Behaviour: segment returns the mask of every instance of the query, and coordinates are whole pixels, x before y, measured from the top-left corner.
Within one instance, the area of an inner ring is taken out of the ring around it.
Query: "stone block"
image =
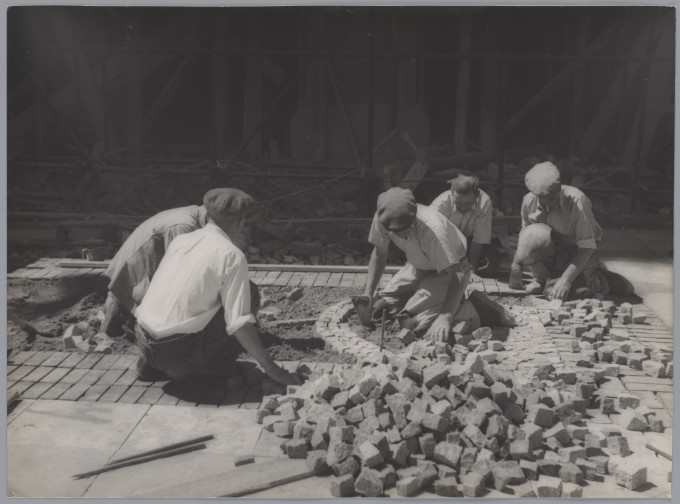
[[[435,494],[442,497],[459,497],[464,496],[460,489],[455,476],[451,477],[441,478],[435,482],[434,486]]]
[[[559,478],[551,476],[541,475],[537,481],[533,484],[538,497],[553,498],[561,497],[563,484],[562,480]]]
[[[523,473],[525,478],[529,480],[537,480],[539,471],[538,465],[535,461],[525,460],[527,459],[523,459],[518,462]]]
[[[617,462],[613,473],[617,484],[633,491],[636,490],[647,482],[647,467],[644,461],[636,459],[636,457],[627,457]]]
[[[540,473],[548,476],[555,477],[559,476],[559,471],[562,465],[562,464],[559,460],[551,459],[540,459],[536,461],[538,466],[539,472]]]
[[[524,459],[527,460],[533,460],[532,450],[528,439],[522,440],[512,441],[510,445],[510,456],[516,461]]]
[[[574,483],[566,482],[562,486],[562,490],[561,497],[570,498],[581,498],[583,495],[583,488],[579,485]]]
[[[295,439],[285,442],[286,455],[290,458],[295,459],[305,459],[307,456],[307,444],[306,440],[302,439]]]
[[[636,431],[643,431],[647,429],[648,425],[646,419],[641,415],[635,412],[635,410],[629,409],[624,409],[616,418],[616,423],[623,428],[627,430]]]
[[[611,436],[607,438],[607,449],[610,454],[625,457],[631,454],[632,452],[629,447],[627,438],[623,436]]]
[[[432,433],[428,433],[421,435],[418,439],[421,451],[428,459],[433,457],[436,444],[436,441]]]
[[[526,481],[524,474],[518,462],[514,461],[502,461],[492,464],[491,468],[494,488],[498,490],[503,490],[509,485],[513,485],[520,484]]]
[[[356,479],[354,485],[354,490],[358,493],[367,497],[378,497],[382,495],[384,491],[384,487],[378,471],[368,468],[364,468]]]
[[[462,488],[462,492],[465,497],[479,497],[483,495],[484,491],[485,484],[484,479],[479,473],[472,471],[466,474],[461,478]]]
[[[382,454],[378,448],[368,441],[364,441],[359,447],[359,455],[363,462],[365,466],[372,468],[384,463],[384,459]]]
[[[422,428],[420,424],[411,420],[400,432],[401,436],[404,440],[418,436],[422,433]]]
[[[342,442],[338,440],[332,440],[329,444],[327,458],[327,464],[331,467],[343,461],[348,458],[352,454],[353,450],[353,446],[350,444]]]
[[[584,475],[580,468],[574,463],[569,463],[563,464],[559,471],[559,475],[560,479],[564,482],[574,483],[579,485],[583,484],[584,480]]]
[[[438,463],[446,465],[453,468],[456,468],[463,450],[460,445],[455,444],[444,441],[442,441],[435,446],[433,457],[433,460]]]
[[[571,447],[561,448],[558,453],[561,459],[568,462],[573,463],[580,458],[586,458],[586,449],[580,446],[575,446]]]
[[[349,497],[354,495],[354,477],[350,474],[344,474],[346,475],[331,477],[330,480],[330,492],[333,497]]]
[[[659,378],[662,378],[666,376],[665,370],[665,366],[662,362],[658,362],[651,360],[647,360],[642,363],[642,370],[646,375]]]
[[[521,429],[524,433],[525,439],[529,441],[530,449],[535,449],[540,448],[543,444],[543,429],[537,425],[533,424],[525,424],[521,426]]]
[[[401,467],[405,466],[407,463],[409,452],[406,441],[401,441],[397,443],[390,443],[389,448],[390,452],[388,458],[392,462]]]

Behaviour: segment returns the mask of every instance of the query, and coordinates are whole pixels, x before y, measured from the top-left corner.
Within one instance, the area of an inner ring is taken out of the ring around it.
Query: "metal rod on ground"
[[[382,323],[380,341],[380,352],[382,352],[383,348],[384,341],[385,323],[386,313],[386,309],[384,308],[382,312]]]
[[[188,446],[193,444],[200,443],[214,439],[214,435],[207,435],[185,441],[172,444],[127,457],[113,460],[107,464],[107,466],[150,455]]]
[[[72,477],[75,479],[83,479],[116,469],[143,463],[149,461],[186,453],[206,448],[206,444],[202,443],[196,445],[192,445],[151,455],[145,457],[141,457],[115,464],[108,465],[92,471],[75,475]]]
[[[656,447],[649,443],[648,442],[645,446],[649,449],[662,456],[667,459],[672,461],[672,457],[671,455]]]

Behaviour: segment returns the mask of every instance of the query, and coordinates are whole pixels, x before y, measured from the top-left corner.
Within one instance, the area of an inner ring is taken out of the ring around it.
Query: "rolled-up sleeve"
[[[232,253],[225,257],[226,264],[224,265],[225,269],[224,280],[220,292],[221,299],[224,310],[227,334],[232,335],[247,323],[255,324],[256,320],[251,311],[250,286],[248,273],[247,262],[243,254]]]
[[[597,249],[596,242],[598,238],[597,233],[598,229],[592,210],[591,201],[584,196],[577,199],[572,208],[572,221],[574,226],[576,243],[578,248]]]
[[[491,241],[492,219],[492,204],[490,198],[481,198],[480,196],[479,208],[475,217],[472,239],[473,242],[480,244],[489,244]]]
[[[379,223],[377,213],[374,216],[368,238],[369,242],[377,247],[381,248],[385,248],[389,246],[390,241],[386,231],[384,230],[383,226]]]

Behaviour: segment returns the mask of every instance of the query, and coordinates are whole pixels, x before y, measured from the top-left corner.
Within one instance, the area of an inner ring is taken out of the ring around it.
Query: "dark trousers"
[[[163,372],[174,380],[182,380],[194,374],[198,374],[222,376],[231,376],[234,372],[236,359],[241,352],[242,348],[235,336],[227,333],[224,311],[221,307],[205,328],[195,333],[174,335],[163,339],[155,339],[137,323],[135,328],[136,342],[141,354],[141,362],[145,365]],[[260,298],[257,286],[250,281],[251,303],[251,313],[256,314],[260,303]]]

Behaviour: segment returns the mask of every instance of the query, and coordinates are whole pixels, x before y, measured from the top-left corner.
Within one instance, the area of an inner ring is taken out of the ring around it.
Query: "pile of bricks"
[[[646,467],[631,456],[630,449],[620,430],[590,432],[585,425],[586,411],[596,400],[597,383],[605,378],[606,371],[582,367],[576,372],[560,370],[548,364],[531,369],[508,371],[492,364],[496,359],[492,330],[482,328],[456,344],[415,342],[407,355],[392,355],[377,362],[331,374],[312,373],[307,382],[284,395],[267,397],[256,418],[266,429],[285,439],[281,447],[289,458],[305,458],[309,467],[320,475],[331,474],[330,491],[336,498],[353,495],[379,496],[392,486],[398,495],[408,497],[430,489],[440,496],[481,496],[490,488],[520,496],[579,497],[586,481],[598,481],[610,473],[618,483],[634,491],[646,482]],[[609,318],[590,317],[588,322],[609,323]],[[653,415],[641,415],[647,420]]]

